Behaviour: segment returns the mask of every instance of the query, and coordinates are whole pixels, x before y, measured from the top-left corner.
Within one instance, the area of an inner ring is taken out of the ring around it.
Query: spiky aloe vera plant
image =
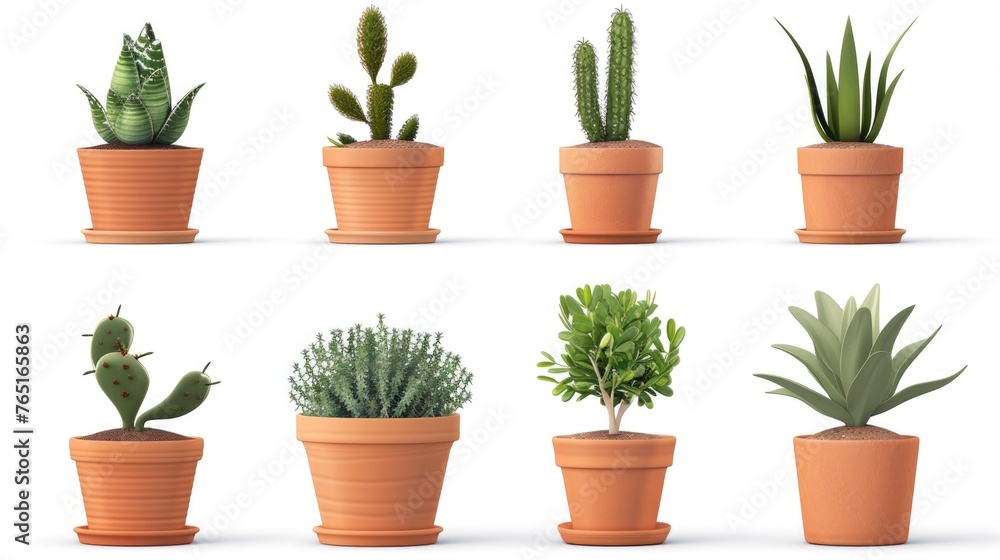
[[[366,123],[369,127],[372,140],[385,140],[391,137],[394,100],[394,89],[410,81],[416,73],[417,59],[411,52],[405,52],[397,57],[392,66],[389,84],[378,84],[378,75],[382,67],[387,50],[387,30],[384,15],[374,6],[370,6],[362,14],[357,31],[357,46],[362,65],[371,80],[367,90],[367,114],[354,92],[342,85],[336,84],[329,87],[329,99],[336,110],[343,116],[353,121]],[[397,136],[397,140],[414,141],[419,128],[419,119],[416,114],[405,121]],[[353,136],[338,132],[336,139],[328,138],[334,145],[343,146],[357,141]]]
[[[902,376],[939,331],[940,327],[927,338],[912,343],[892,354],[895,342],[914,306],[907,307],[898,313],[881,329],[879,319],[880,288],[876,284],[859,306],[852,296],[842,308],[826,293],[816,291],[817,317],[798,307],[789,307],[789,311],[808,333],[813,343],[814,353],[792,345],[777,344],[772,347],[787,353],[803,364],[826,395],[783,377],[766,374],[754,374],[778,385],[771,393],[797,398],[820,413],[855,427],[866,426],[872,416],[885,412],[913,398],[941,388],[956,379],[966,368],[946,378],[915,384],[897,392]]]
[[[172,101],[167,68],[161,43],[156,38],[150,23],[147,23],[134,41],[127,33],[123,38],[123,45],[116,64],[104,107],[93,94],[81,85],[77,84],[86,96],[90,105],[94,125],[98,133],[106,142],[147,145],[152,144],[170,145],[177,141],[183,133],[188,123],[193,100],[205,83],[200,84],[187,93],[175,106]]]
[[[803,63],[814,123],[819,134],[827,142],[874,142],[882,128],[892,96],[903,70],[887,85],[890,61],[903,37],[909,30],[913,23],[904,30],[888,53],[882,65],[873,100],[872,89],[872,57],[869,51],[862,80],[859,79],[859,64],[851,21],[848,17],[844,34],[839,65],[839,75],[835,75],[831,56],[828,50],[826,57],[827,108],[825,115],[815,76],[811,66],[800,45],[782,23],[778,23],[791,40]]]
[[[590,142],[620,141],[629,139],[633,112],[634,84],[635,29],[631,15],[628,11],[620,9],[613,15],[609,35],[609,55],[607,71],[607,90],[603,116],[600,101],[597,71],[598,62],[594,46],[585,39],[577,43],[574,54],[574,66],[577,112],[584,132]]]
[[[149,387],[150,379],[148,372],[140,359],[153,353],[129,354],[135,332],[130,322],[119,316],[120,306],[115,314],[110,315],[100,321],[92,334],[83,335],[91,338],[91,360],[94,368],[83,375],[95,374],[99,386],[118,411],[122,421],[123,429],[142,431],[148,421],[175,418],[187,414],[202,405],[209,394],[212,385],[216,385],[206,373],[208,364],[200,371],[192,371],[184,375],[169,395],[161,402],[141,415],[139,411]]]

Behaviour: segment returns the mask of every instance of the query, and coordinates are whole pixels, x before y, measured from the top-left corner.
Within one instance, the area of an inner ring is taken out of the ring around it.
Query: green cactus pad
[[[176,418],[185,415],[199,407],[207,398],[211,386],[220,382],[213,383],[210,377],[205,372],[206,367],[201,371],[193,371],[186,374],[182,377],[167,398],[141,415],[138,420],[136,426],[136,430],[143,430],[147,421]]]
[[[149,387],[149,376],[147,370],[139,361],[138,356],[126,353],[112,352],[99,359],[95,367],[97,380],[100,387],[119,412],[124,429],[135,429],[135,420]]]
[[[91,341],[91,356],[92,364],[96,367],[101,358],[111,353],[129,352],[134,336],[134,329],[128,321],[115,315],[109,315],[101,320],[95,328]]]
[[[391,132],[394,94],[392,87],[384,84],[375,84],[368,87],[368,102],[369,124],[373,140],[384,140],[391,138]]]

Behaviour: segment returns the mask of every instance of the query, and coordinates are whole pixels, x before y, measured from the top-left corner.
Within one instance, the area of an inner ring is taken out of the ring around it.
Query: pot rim
[[[663,147],[658,145],[643,147],[624,148],[614,147],[592,147],[584,146],[559,147],[559,171],[564,174],[597,175],[647,175],[663,173]]]
[[[323,146],[323,165],[329,168],[379,168],[388,169],[411,168],[430,168],[443,166],[445,147],[433,145],[429,147],[411,148],[391,148],[347,149],[334,146]]]
[[[93,146],[87,147],[77,147],[78,152],[96,152],[122,154],[142,154],[157,153],[159,154],[171,152],[175,152],[179,154],[192,151],[204,151],[204,147],[177,146],[166,148],[167,147],[159,148],[127,149],[109,149],[97,148]]]
[[[85,440],[78,437],[71,437],[69,441],[70,455],[73,461],[123,463],[158,463],[187,462],[200,460],[203,456],[204,442],[203,438],[194,436],[181,440],[157,441],[129,441]]]
[[[803,444],[810,445],[814,443],[836,446],[865,445],[903,445],[911,443],[915,441],[919,443],[919,437],[910,435],[903,435],[901,434],[899,438],[887,439],[861,440],[837,440],[809,439],[812,434],[793,436],[793,442],[802,442]]]
[[[663,468],[672,466],[676,440],[675,436],[666,435],[653,439],[603,440],[570,439],[564,436],[553,436],[552,441],[555,452],[557,466],[566,468],[607,469]]]
[[[864,176],[901,175],[903,171],[903,148],[891,146],[868,148],[848,148],[828,149],[805,146],[797,148],[798,172],[803,175]]]
[[[448,416],[413,418],[341,418],[310,416],[300,413],[296,415],[296,438],[306,443],[367,444],[377,445],[436,443],[450,443],[458,440],[460,433],[460,415],[456,413]]]

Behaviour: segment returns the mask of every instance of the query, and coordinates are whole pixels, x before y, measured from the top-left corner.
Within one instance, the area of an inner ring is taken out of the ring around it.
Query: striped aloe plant
[[[904,30],[888,53],[881,68],[873,103],[872,86],[872,57],[869,51],[862,79],[859,79],[859,67],[853,30],[850,18],[848,18],[843,39],[839,65],[839,77],[835,74],[830,53],[826,53],[827,112],[824,112],[815,76],[810,64],[799,44],[783,24],[778,23],[791,40],[804,65],[814,123],[821,137],[827,142],[874,142],[882,128],[894,90],[903,72],[899,72],[887,86],[888,71],[891,59],[903,37],[909,30],[913,23]]]
[[[200,84],[186,94],[176,105],[172,104],[168,75],[161,42],[157,40],[150,24],[146,24],[135,40],[124,34],[122,48],[116,64],[104,107],[90,91],[78,84],[89,101],[93,122],[98,133],[107,143],[146,144],[171,145],[180,138],[188,124],[191,106],[196,95],[204,84]]]

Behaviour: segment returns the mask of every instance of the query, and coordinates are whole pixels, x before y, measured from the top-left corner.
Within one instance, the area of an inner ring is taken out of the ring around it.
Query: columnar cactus
[[[139,416],[139,410],[148,391],[150,380],[148,372],[139,359],[153,353],[133,354],[128,353],[135,333],[129,321],[118,316],[120,306],[116,313],[101,320],[93,333],[83,335],[91,338],[91,357],[94,368],[84,374],[95,374],[99,386],[115,407],[120,415],[124,429],[144,430],[147,421],[180,417],[199,407],[208,396],[211,386],[220,382],[213,382],[205,372],[208,365],[200,371],[193,371],[184,375],[167,398],[156,406]]]
[[[606,104],[606,118],[602,119],[598,90],[597,57],[592,43],[586,40],[578,41],[574,54],[574,67],[577,110],[583,130],[590,142],[629,140],[634,96],[634,81],[635,29],[630,13],[620,9],[613,16],[609,34],[610,49],[609,53]]]
[[[186,94],[176,105],[172,105],[168,74],[161,43],[157,40],[150,24],[146,24],[135,40],[125,33],[121,51],[115,67],[104,107],[93,94],[78,84],[90,103],[93,122],[98,133],[107,143],[146,144],[170,145],[177,141],[183,133],[187,125],[193,100],[204,84],[200,84]]]
[[[372,6],[363,11],[357,32],[357,46],[362,65],[371,80],[367,90],[367,115],[355,93],[343,85],[332,85],[329,89],[329,100],[340,114],[351,120],[368,124],[372,140],[385,140],[391,137],[394,96],[394,89],[410,81],[416,72],[417,60],[412,53],[406,52],[398,56],[392,66],[389,84],[378,84],[378,75],[383,64],[387,49],[387,31],[384,16],[376,7]],[[405,121],[397,136],[399,140],[414,141],[419,127],[419,119],[416,114]],[[355,137],[339,132],[336,140],[330,139],[331,143],[341,146],[356,142]]]

